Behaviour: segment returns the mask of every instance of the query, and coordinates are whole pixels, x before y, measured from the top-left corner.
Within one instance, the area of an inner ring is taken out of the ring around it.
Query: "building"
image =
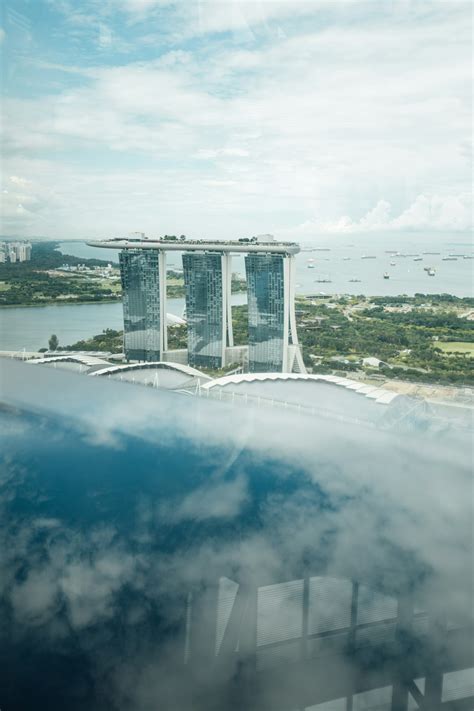
[[[297,243],[277,242],[270,234],[234,241],[216,241],[175,239],[147,240],[114,239],[87,243],[92,246],[121,250],[120,260],[124,298],[124,346],[127,359],[152,361],[162,359],[188,363],[195,367],[221,368],[235,362],[246,363],[251,372],[305,372],[297,337],[294,305],[295,255],[300,251]],[[166,304],[166,255],[169,250],[183,252],[183,268],[188,328],[188,351],[167,353]],[[249,316],[249,347],[233,346],[231,299],[231,257],[233,253],[245,254]]]
[[[124,329],[124,348],[127,359],[134,360],[154,361],[160,360],[162,351],[166,349],[166,273],[164,269],[163,255],[157,251],[147,251],[138,249],[122,250],[120,254],[120,263],[123,297]]]
[[[249,339],[249,372],[291,372],[294,368],[300,372],[305,372],[300,351],[298,346],[294,308],[294,263],[292,257],[284,254],[264,254],[252,253],[245,257],[247,280]]]
[[[16,255],[19,262],[29,261],[31,258],[31,244],[24,242],[19,242],[15,244],[16,250]]]
[[[191,366],[214,368],[221,368],[225,365],[226,355],[226,346],[233,346],[230,293],[231,281],[230,256],[222,253],[186,253],[182,256],[185,286],[186,311],[188,330],[188,359]]]
[[[19,241],[17,242],[6,242],[0,243],[0,262],[4,263],[8,261],[12,263],[29,261],[31,258],[31,243],[24,241]]]

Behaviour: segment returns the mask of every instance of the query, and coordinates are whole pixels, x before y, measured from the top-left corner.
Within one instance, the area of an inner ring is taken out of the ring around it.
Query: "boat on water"
[[[350,257],[343,257],[343,261],[347,261],[351,259]]]
[[[332,283],[332,280],[327,278],[317,278],[319,279],[315,279],[315,283]]]
[[[376,256],[374,255],[362,255],[361,259],[376,259]]]
[[[314,269],[315,267],[315,265],[311,263],[310,262],[307,266],[307,268]]]
[[[458,258],[456,257],[446,257],[442,258],[442,261],[457,261]]]
[[[348,281],[351,283],[361,283],[361,280],[356,278],[353,278]]]
[[[429,270],[428,268],[427,274],[430,276],[435,276],[435,272],[436,273],[434,269],[430,268]]]
[[[421,261],[424,259],[421,257],[415,257],[413,261]]]
[[[423,254],[428,255],[439,255],[442,253],[438,252],[430,252],[426,251],[428,252],[423,252]]]
[[[390,277],[389,273],[388,272],[384,272],[383,277],[385,279],[389,279]]]
[[[390,262],[390,266],[396,266],[396,262],[392,261]]]

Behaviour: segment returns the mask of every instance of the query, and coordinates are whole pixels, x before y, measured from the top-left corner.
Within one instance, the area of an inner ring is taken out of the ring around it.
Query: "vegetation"
[[[465,353],[474,358],[474,342],[452,342],[439,342],[436,344],[437,348],[446,353]]]
[[[298,303],[299,338],[303,348],[303,356],[307,366],[318,372],[326,372],[342,365],[345,371],[363,371],[367,374],[378,373],[389,378],[448,384],[474,384],[473,362],[470,358],[472,351],[464,347],[455,352],[454,342],[474,343],[474,322],[465,317],[466,307],[472,306],[473,300],[441,295],[431,296],[417,295],[413,297],[379,297],[375,298],[349,297],[324,303],[316,301]],[[376,370],[362,362],[367,357],[377,358],[382,362]],[[450,343],[450,349],[443,348],[443,343]]]
[[[61,254],[57,249],[58,243],[53,242],[33,243],[31,261],[13,264],[9,263],[0,264],[0,306],[18,306],[41,305],[51,303],[81,303],[115,301],[121,298],[121,285],[117,271],[108,277],[92,271],[95,267],[106,267],[108,262],[98,259],[87,259]],[[183,298],[185,294],[184,280],[182,272],[171,269],[167,271],[167,298]],[[233,273],[231,287],[233,293],[245,291],[247,283],[238,275]],[[74,267],[83,264],[87,271],[63,271],[59,268],[65,264]],[[180,237],[166,236],[166,240],[184,239],[184,235]]]
[[[53,242],[33,243],[31,258],[28,262],[0,264],[0,306],[21,306],[43,304],[54,302],[92,302],[116,300],[120,296],[117,292],[117,287],[99,278],[92,278],[79,272],[63,273],[53,272],[65,263],[72,267],[83,263],[88,267],[104,267],[109,263],[98,259],[85,259],[62,254],[56,249],[58,243]]]
[[[49,349],[50,351],[54,351],[58,349],[59,342],[57,336],[54,334],[49,338],[48,343]]]
[[[447,384],[474,385],[473,359],[474,345],[474,322],[463,316],[473,300],[420,295],[423,297],[381,297],[373,298],[357,297],[298,299],[297,304],[298,333],[305,363],[313,372],[376,375],[414,381]],[[86,341],[79,341],[64,350],[91,350],[118,353],[123,351],[123,331],[108,330]],[[248,343],[247,305],[232,308],[234,343],[239,346]],[[178,325],[168,328],[169,349],[187,348],[187,325]],[[377,368],[363,362],[366,357],[378,358],[381,362]],[[409,311],[389,310],[394,308],[410,309]]]
[[[85,340],[81,340],[71,345],[59,349],[59,350],[72,351],[97,351],[115,353],[123,353],[123,331],[119,331],[112,329],[104,329],[102,333]]]

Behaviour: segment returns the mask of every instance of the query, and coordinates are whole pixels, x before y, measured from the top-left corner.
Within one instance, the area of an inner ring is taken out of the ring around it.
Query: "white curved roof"
[[[129,371],[154,368],[160,368],[178,371],[190,376],[198,377],[210,381],[211,377],[190,366],[174,362],[158,361],[153,361],[151,362],[147,362],[119,365],[109,365],[106,367],[93,371],[89,376],[102,376]]]
[[[83,354],[70,353],[70,354],[57,355],[27,360],[26,362],[32,364],[45,364],[57,362],[73,362],[82,364],[87,366],[108,365],[108,361],[94,356]]]
[[[168,313],[166,314],[168,325],[182,325],[186,324],[186,320],[174,314]]]
[[[299,380],[322,381],[334,384],[354,391],[364,395],[369,398],[374,399],[376,403],[383,404],[388,404],[398,396],[397,393],[375,386],[368,385],[347,378],[332,375],[299,373],[248,373],[231,375],[216,379],[204,384],[201,388],[208,390],[216,386],[224,387],[231,384],[238,384],[246,382],[285,380]]]

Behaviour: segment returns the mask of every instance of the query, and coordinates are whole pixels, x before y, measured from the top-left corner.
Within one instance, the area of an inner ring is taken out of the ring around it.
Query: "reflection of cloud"
[[[73,626],[78,628],[92,624],[97,624],[98,620],[103,620],[112,616],[116,610],[114,603],[114,594],[120,590],[125,583],[129,583],[133,576],[135,564],[132,556],[121,551],[112,550],[100,554],[92,561],[80,561],[67,566],[61,578],[59,583],[68,605],[70,619]]]
[[[49,570],[44,569],[30,571],[25,581],[14,586],[11,591],[11,600],[15,614],[18,620],[27,625],[34,625],[49,622],[57,611],[59,602],[57,584],[53,577],[49,575]]]
[[[239,476],[235,480],[214,482],[195,489],[188,495],[178,502],[171,501],[161,508],[159,516],[164,520],[170,522],[177,522],[185,520],[201,521],[215,518],[222,519],[233,518],[242,513],[243,506],[248,498],[247,483],[245,477]]]
[[[12,606],[15,624],[27,635],[36,627],[54,648],[54,636],[72,627],[91,660],[95,683],[121,708],[148,709],[164,689],[187,688],[179,679],[184,645],[173,636],[183,620],[187,592],[210,591],[221,576],[260,587],[301,580],[306,570],[329,599],[324,615],[338,617],[342,598],[346,607],[350,592],[338,583],[327,589],[327,577],[352,578],[389,596],[414,588],[420,607],[454,613],[462,626],[469,618],[472,562],[469,538],[472,525],[470,458],[467,433],[453,429],[417,431],[415,425],[400,432],[332,422],[323,417],[306,418],[275,410],[254,410],[55,371],[40,372],[23,364],[7,363],[3,399],[42,415],[28,418],[28,428],[11,427],[4,442],[7,456],[0,479],[0,593]],[[260,634],[278,634],[271,621],[287,614],[291,635],[300,627],[300,584],[288,588],[285,605],[277,601],[262,617]],[[75,507],[64,509],[57,490],[85,474]],[[43,442],[54,441],[54,451],[59,461],[53,467]],[[70,462],[80,453],[83,469],[71,471]],[[17,514],[17,502],[24,502],[22,518]],[[321,621],[316,612],[310,623],[316,627]],[[272,588],[259,595],[271,599]]]

